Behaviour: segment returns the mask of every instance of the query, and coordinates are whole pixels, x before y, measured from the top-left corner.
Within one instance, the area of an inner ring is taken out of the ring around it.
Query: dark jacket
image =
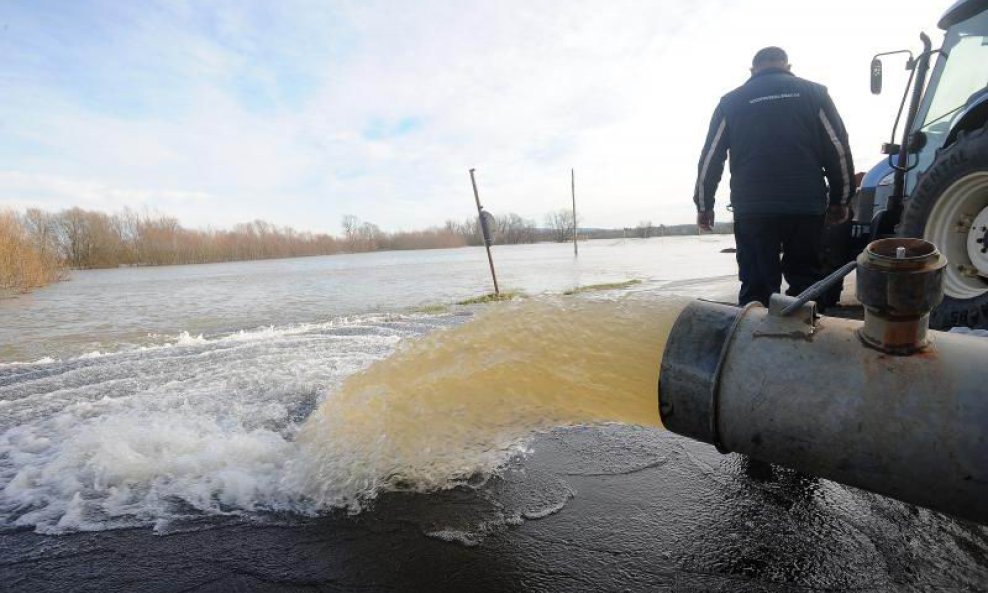
[[[823,214],[828,204],[846,204],[855,190],[854,168],[846,130],[825,86],[796,77],[783,69],[770,69],[754,75],[744,84],[723,97],[715,110],[699,164],[694,199],[699,211],[713,209],[715,192],[722,174],[725,159],[730,152],[731,202],[735,215],[792,214]],[[829,198],[824,178],[829,185]]]

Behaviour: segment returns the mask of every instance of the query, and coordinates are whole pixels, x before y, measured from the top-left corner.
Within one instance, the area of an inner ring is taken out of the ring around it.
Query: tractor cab
[[[937,53],[937,61],[911,131],[916,146],[913,156],[913,165],[906,177],[906,191],[914,188],[920,172],[927,170],[934,159],[936,150],[954,141],[961,130],[983,125],[988,107],[988,2],[984,2],[986,9],[965,20],[951,24],[941,19],[940,25],[949,24],[943,45]]]
[[[950,260],[945,275],[945,300],[932,314],[931,325],[937,328],[957,326],[988,327],[988,0],[962,0],[950,8],[937,23],[946,32],[941,48],[933,49],[928,37],[921,35],[924,47],[917,56],[906,50],[877,54],[871,64],[871,92],[881,93],[883,62],[898,54],[906,55],[906,66],[911,74],[892,133],[892,141],[882,146],[885,158],[865,176],[852,205],[854,216],[849,234],[855,255],[869,240],[891,236],[916,237],[933,242]],[[901,142],[894,142],[901,122]]]

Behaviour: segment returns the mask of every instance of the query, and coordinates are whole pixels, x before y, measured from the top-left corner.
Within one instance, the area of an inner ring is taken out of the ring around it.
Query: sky
[[[465,1],[149,0],[0,0],[0,207],[83,208],[113,212],[125,207],[174,215],[186,226],[222,228],[258,218],[308,231],[339,233],[342,216],[350,214],[389,230],[411,230],[476,216],[468,170],[475,167],[482,203],[494,214],[514,212],[541,223],[546,212],[570,206],[570,167],[574,168],[581,227],[610,227],[691,222],[697,162],[713,108],[721,96],[746,80],[752,54],[764,45],[786,48],[795,74],[827,85],[849,131],[857,170],[865,171],[880,159],[879,145],[888,139],[905,80],[902,60],[885,62],[885,94],[875,97],[868,90],[869,61],[878,51],[918,47],[921,29],[941,40],[935,24],[950,0],[855,1],[753,0],[529,0]],[[726,178],[717,194],[717,220],[730,220]]]

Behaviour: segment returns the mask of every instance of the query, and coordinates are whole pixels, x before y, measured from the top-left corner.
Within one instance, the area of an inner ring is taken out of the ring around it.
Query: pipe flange
[[[861,339],[870,346],[892,354],[909,354],[925,347],[930,311],[942,301],[944,276],[947,261],[934,244],[921,239],[907,238],[891,238],[872,242],[858,257],[857,296],[865,309],[865,323],[859,332]]]

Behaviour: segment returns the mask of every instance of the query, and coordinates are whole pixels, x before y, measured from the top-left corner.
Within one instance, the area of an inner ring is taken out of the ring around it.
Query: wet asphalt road
[[[192,521],[183,530],[160,536],[148,528],[45,537],[28,531],[0,533],[0,587],[5,591],[802,591],[988,591],[988,530],[889,499],[777,468],[770,475],[758,474],[736,455],[721,456],[712,448],[660,430],[608,426],[557,430],[536,439],[531,455],[488,483],[437,494],[394,494],[380,498],[373,509],[356,516],[337,515],[316,518],[258,517],[207,523]]]

